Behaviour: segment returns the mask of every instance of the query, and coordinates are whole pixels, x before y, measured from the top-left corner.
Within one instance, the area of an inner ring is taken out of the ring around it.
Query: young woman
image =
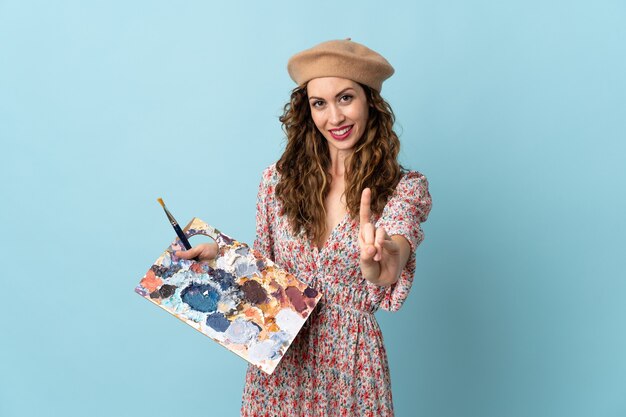
[[[415,250],[424,237],[419,224],[426,220],[432,205],[426,178],[420,172],[404,170],[398,163],[399,141],[393,130],[394,116],[390,106],[379,96],[383,81],[393,74],[393,68],[381,55],[351,40],[337,40],[323,43],[293,56],[288,63],[289,74],[297,84],[280,120],[287,135],[286,149],[279,160],[264,171],[257,198],[257,224],[255,248],[323,294],[322,301],[270,377],[251,365],[248,369],[241,411],[242,416],[393,416],[393,409],[390,378],[382,335],[373,313],[379,308],[396,311],[407,297],[415,270]],[[215,245],[201,245],[179,254],[183,257],[213,258],[216,252]]]

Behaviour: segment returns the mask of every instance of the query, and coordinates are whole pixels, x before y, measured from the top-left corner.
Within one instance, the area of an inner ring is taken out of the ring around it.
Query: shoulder
[[[269,166],[263,170],[262,175],[262,182],[266,184],[273,185],[274,185],[278,182],[280,175],[277,170],[276,165],[276,163],[274,163]]]
[[[265,189],[270,189],[273,191],[275,187],[279,181],[280,175],[277,170],[275,162],[263,170],[260,184],[260,188]]]
[[[428,192],[428,181],[425,175],[418,171],[410,170],[405,172],[400,180],[397,185],[393,196],[403,196],[418,195],[423,194]]]
[[[412,212],[421,223],[427,219],[432,204],[432,200],[430,194],[428,181],[425,175],[418,171],[414,171],[410,170],[405,172],[396,187],[394,192],[388,202],[386,208],[395,211],[399,210]]]

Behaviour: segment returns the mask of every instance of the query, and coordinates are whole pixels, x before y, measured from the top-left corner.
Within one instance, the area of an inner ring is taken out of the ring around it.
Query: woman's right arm
[[[276,170],[274,164],[264,170],[261,181],[259,185],[256,203],[256,234],[253,248],[259,251],[265,257],[274,260],[274,246],[272,229],[275,203]]]

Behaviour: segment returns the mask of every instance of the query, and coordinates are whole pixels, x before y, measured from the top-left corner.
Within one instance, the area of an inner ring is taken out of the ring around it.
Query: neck
[[[353,152],[349,151],[331,150],[330,155],[331,163],[330,170],[330,174],[334,177],[343,177],[345,173],[346,168],[346,164]]]

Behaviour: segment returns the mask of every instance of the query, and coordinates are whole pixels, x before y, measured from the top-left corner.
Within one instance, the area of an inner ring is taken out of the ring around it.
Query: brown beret
[[[315,78],[324,77],[338,77],[350,79],[370,87],[380,92],[382,88],[382,83],[394,73],[394,69],[383,56],[361,44],[347,40],[333,40],[322,43],[296,54],[289,59],[288,70],[290,76],[299,86]]]

